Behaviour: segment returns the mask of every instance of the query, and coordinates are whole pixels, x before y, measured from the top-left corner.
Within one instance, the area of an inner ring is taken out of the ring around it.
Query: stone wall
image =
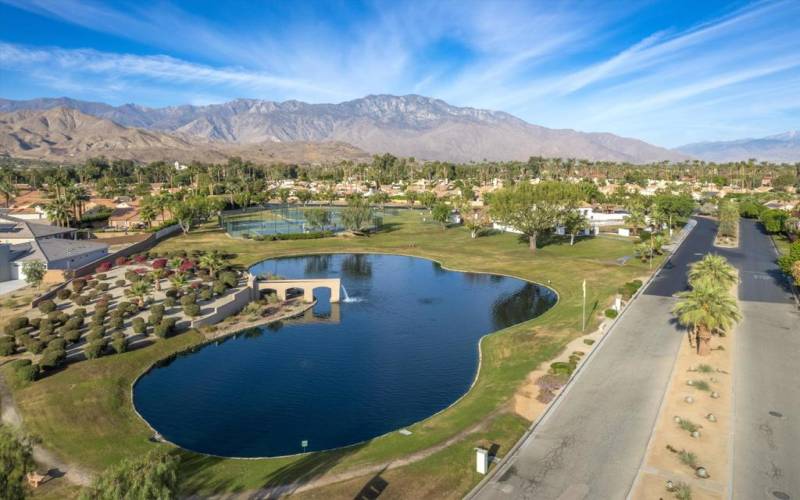
[[[214,308],[210,314],[192,321],[190,326],[193,328],[215,324],[243,309],[253,298],[253,293],[250,286],[246,286],[229,296],[227,301]]]

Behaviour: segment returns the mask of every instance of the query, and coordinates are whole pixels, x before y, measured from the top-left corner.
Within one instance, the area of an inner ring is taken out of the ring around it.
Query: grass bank
[[[550,243],[533,256],[515,235],[498,234],[472,240],[463,228],[443,230],[438,225],[423,223],[421,213],[404,213],[386,219],[385,231],[372,237],[266,242],[232,239],[219,230],[204,230],[163,241],[155,251],[191,249],[218,250],[236,254],[235,263],[247,266],[270,257],[294,254],[349,251],[400,253],[434,259],[451,269],[503,273],[550,285],[559,293],[559,304],[538,318],[485,337],[482,342],[482,368],[474,388],[459,403],[432,418],[411,426],[412,436],[394,433],[345,449],[286,458],[258,460],[230,460],[177,451],[183,456],[181,480],[184,491],[204,494],[243,491],[292,483],[303,483],[326,474],[330,475],[399,459],[464,434],[457,442],[414,464],[387,471],[396,486],[420,488],[424,494],[447,492],[447,496],[461,496],[478,480],[472,466],[472,446],[497,443],[501,456],[523,432],[527,422],[505,410],[528,373],[560,352],[567,343],[581,333],[581,281],[587,279],[587,310],[591,312],[587,332],[596,326],[600,314],[623,283],[648,273],[648,265],[632,258],[622,267],[615,260],[634,253],[631,241],[602,237],[578,241],[573,247],[566,242]],[[138,455],[157,445],[150,442],[148,426],[137,417],[130,403],[130,385],[140,373],[157,360],[201,342],[200,334],[188,333],[130,353],[75,364],[43,380],[15,389],[15,396],[29,430],[60,456],[97,471],[127,456]],[[358,492],[356,479],[326,488],[341,488],[348,484]],[[474,430],[477,422],[486,424]]]

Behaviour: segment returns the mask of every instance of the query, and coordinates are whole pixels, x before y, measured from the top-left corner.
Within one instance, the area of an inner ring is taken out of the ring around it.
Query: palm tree
[[[151,285],[149,281],[144,279],[141,279],[136,281],[131,285],[130,292],[132,295],[138,298],[139,306],[140,308],[144,306],[144,298],[150,294],[151,289]]]
[[[174,288],[180,289],[188,284],[188,280],[185,273],[181,272],[175,272],[169,279]]]
[[[156,290],[159,291],[161,290],[161,281],[166,274],[166,269],[162,268],[157,268],[150,271],[153,278]]]
[[[8,207],[12,198],[17,195],[17,190],[9,176],[0,177],[0,195],[4,196],[5,200],[5,206]]]
[[[208,269],[211,277],[214,278],[216,277],[216,273],[225,266],[225,262],[223,258],[216,252],[208,253],[202,255],[199,259],[199,267],[203,268]]]
[[[71,214],[71,205],[63,198],[60,197],[53,200],[45,206],[45,211],[49,219],[51,220],[59,226],[68,227]]]
[[[717,254],[708,254],[701,260],[691,265],[688,275],[690,284],[694,287],[699,283],[703,281],[718,285],[725,290],[729,290],[731,286],[737,283],[738,279],[736,271],[728,262],[725,258]]]
[[[703,356],[710,354],[710,342],[713,332],[724,332],[730,329],[741,317],[736,300],[729,294],[727,290],[713,283],[704,280],[697,283],[693,289],[679,294],[680,300],[673,309],[673,313],[677,316],[679,322],[689,329],[688,333],[691,346],[692,335],[695,335],[697,354]]]

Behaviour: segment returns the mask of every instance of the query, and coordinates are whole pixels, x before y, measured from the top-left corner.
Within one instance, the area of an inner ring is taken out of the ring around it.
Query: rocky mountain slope
[[[800,131],[791,131],[782,134],[770,136],[758,139],[744,139],[731,141],[703,142],[690,144],[676,148],[676,151],[708,161],[720,162],[743,161],[753,158],[761,161],[784,162],[791,163],[800,161]]]
[[[249,99],[240,99],[221,104],[202,106],[185,105],[160,108],[150,108],[129,104],[117,107],[65,98],[16,101],[0,99],[0,112],[61,107],[73,109],[127,126],[181,134],[186,137],[237,144],[343,141],[371,153],[389,152],[401,156],[454,161],[507,160],[524,160],[531,156],[566,157],[600,160],[642,162],[686,159],[685,155],[636,140],[603,133],[584,133],[571,130],[556,130],[530,124],[507,113],[452,106],[440,100],[415,95],[403,96],[375,95],[337,104],[312,104],[296,101],[277,102]]]
[[[178,133],[169,133],[122,126],[110,120],[89,115],[75,109],[59,107],[43,110],[24,110],[0,114],[0,154],[23,158],[56,160],[65,159],[81,160],[91,157],[103,155],[109,158],[132,159],[143,161],[167,160],[190,161],[224,161],[231,156],[262,162],[314,163],[329,160],[369,158],[366,153],[348,144],[337,142],[314,143],[304,142],[276,143],[272,142],[243,144],[222,142]]]

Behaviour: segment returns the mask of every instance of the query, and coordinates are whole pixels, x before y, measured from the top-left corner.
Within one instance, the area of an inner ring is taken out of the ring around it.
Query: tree
[[[180,289],[188,284],[188,280],[186,274],[182,272],[177,272],[170,276],[169,280],[174,288]]]
[[[72,208],[70,203],[65,199],[59,196],[47,204],[44,208],[47,217],[57,225],[61,227],[68,227],[72,214]]]
[[[372,203],[379,204],[382,210],[386,209],[385,208],[385,204],[390,201],[390,197],[387,192],[379,191],[370,196],[370,200]]]
[[[760,213],[759,218],[767,231],[774,234],[780,232],[784,229],[784,225],[789,216],[787,212],[775,209],[765,209]]]
[[[577,234],[589,228],[589,223],[585,216],[577,209],[573,209],[567,211],[563,216],[561,223],[564,226],[566,233],[570,235],[570,246],[574,245],[574,241]]]
[[[27,283],[36,287],[40,286],[40,285],[43,280],[47,270],[45,263],[41,260],[30,260],[23,262],[22,271],[24,278]]]
[[[465,198],[461,198],[458,203],[458,208],[464,227],[470,231],[470,237],[475,240],[482,228],[488,225],[489,221],[485,212],[483,211],[475,212],[469,200]]]
[[[700,281],[690,290],[679,294],[680,300],[673,309],[673,313],[677,316],[679,322],[688,328],[690,337],[694,334],[697,354],[702,356],[709,355],[711,351],[710,342],[713,332],[728,331],[741,317],[736,300],[724,289],[716,284],[705,281]]]
[[[331,219],[329,211],[321,208],[305,209],[304,216],[309,226],[313,229],[324,229],[324,227],[330,224]]]
[[[81,500],[152,499],[172,499],[177,497],[177,473],[179,461],[178,457],[162,449],[158,449],[138,458],[130,459],[125,459],[116,465],[110,467],[97,477],[92,485],[81,493]]]
[[[692,264],[688,273],[689,283],[693,287],[703,282],[710,284],[716,284],[722,288],[727,290],[738,282],[738,277],[736,271],[728,262],[725,258],[717,254],[708,254],[703,259]]]
[[[201,256],[198,263],[200,267],[208,270],[210,275],[212,278],[216,277],[217,272],[225,266],[225,261],[219,253],[215,251],[206,253]]]
[[[791,244],[788,253],[778,258],[778,264],[782,271],[788,274],[792,271],[793,267],[796,262],[800,261],[800,239]]]
[[[26,440],[18,440],[7,427],[0,426],[0,498],[11,500],[21,500],[26,498],[26,475],[33,470],[35,466],[31,444]]]
[[[449,206],[444,203],[438,203],[434,205],[431,211],[431,215],[434,221],[435,221],[442,225],[442,230],[446,229],[449,221],[450,217],[451,210]]]
[[[730,201],[724,201],[720,203],[719,210],[719,232],[721,236],[734,237],[738,234],[738,226],[740,217],[738,205],[734,202]]]
[[[297,190],[295,194],[295,195],[302,204],[305,205],[311,200],[313,196],[311,192],[307,190]]]
[[[9,175],[3,175],[0,179],[0,195],[4,196],[5,202],[5,206],[8,207],[10,203],[11,199],[17,195],[17,190]]]
[[[133,283],[130,288],[130,292],[133,296],[138,297],[139,307],[144,307],[144,299],[150,294],[151,290],[151,285],[149,281],[144,279],[141,279],[134,282]]]
[[[800,261],[797,261],[792,264],[791,273],[796,285],[800,286]]]
[[[624,218],[625,223],[631,228],[634,236],[638,234],[639,229],[646,225],[646,217],[644,203],[638,198],[631,198],[626,205],[626,209],[630,214]]]
[[[166,273],[166,269],[162,267],[160,268],[154,268],[150,273],[153,279],[156,291],[161,291],[161,280],[165,277]]]
[[[342,221],[346,228],[352,231],[361,231],[372,218],[372,211],[368,204],[360,197],[354,196],[349,199],[347,207],[342,210],[341,215]]]
[[[490,212],[497,221],[521,232],[528,237],[530,251],[535,253],[538,237],[541,233],[551,230],[560,219],[565,212],[572,209],[577,199],[577,192],[573,186],[555,181],[546,181],[536,184],[522,183],[514,187],[502,189],[493,194],[490,206]]]
[[[436,202],[437,198],[434,192],[428,191],[424,191],[418,194],[417,198],[423,206],[429,209],[430,211]]]

